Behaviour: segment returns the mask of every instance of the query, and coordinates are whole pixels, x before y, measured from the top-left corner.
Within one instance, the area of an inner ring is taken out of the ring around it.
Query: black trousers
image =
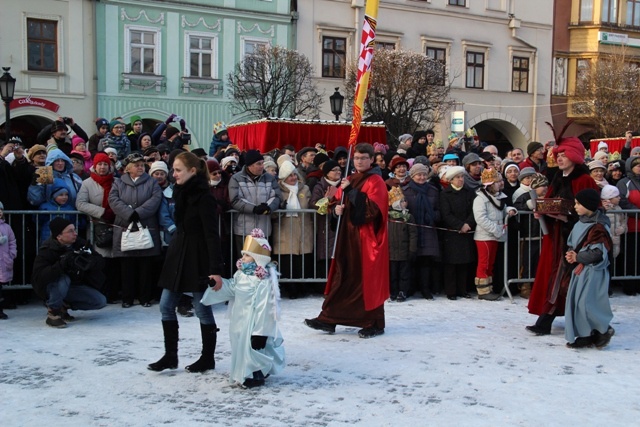
[[[400,291],[401,291],[407,296],[410,289],[411,277],[411,263],[408,261],[390,261],[390,265],[389,272],[390,276],[389,280],[391,296],[397,296]]]
[[[142,305],[142,303],[150,302],[153,298],[157,283],[153,281],[153,265],[154,257],[146,256],[148,257],[126,257],[120,258],[121,262],[122,292],[122,298],[123,302],[132,303],[136,296]]]
[[[469,263],[465,264],[444,264],[444,274],[445,292],[448,297],[461,296],[467,293],[468,284],[470,283],[471,272],[475,272],[475,267],[473,263]]]

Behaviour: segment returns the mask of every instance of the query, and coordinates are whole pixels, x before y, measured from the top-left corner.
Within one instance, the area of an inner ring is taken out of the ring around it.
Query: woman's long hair
[[[174,161],[179,160],[185,165],[187,169],[196,168],[196,175],[204,179],[207,183],[209,180],[209,174],[207,166],[205,161],[194,154],[190,152],[182,152],[176,156]]]

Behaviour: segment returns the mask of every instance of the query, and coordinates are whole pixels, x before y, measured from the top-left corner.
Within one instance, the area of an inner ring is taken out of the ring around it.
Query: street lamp
[[[343,113],[342,112],[344,100],[344,96],[340,94],[336,86],[334,94],[330,96],[330,101],[331,111],[335,116],[337,121],[339,120],[339,116]]]
[[[5,104],[5,116],[6,120],[5,125],[5,140],[9,141],[11,137],[10,114],[10,104],[13,100],[14,96],[15,86],[16,79],[11,76],[9,72],[10,67],[1,67],[4,72],[0,79],[0,96],[2,100]]]

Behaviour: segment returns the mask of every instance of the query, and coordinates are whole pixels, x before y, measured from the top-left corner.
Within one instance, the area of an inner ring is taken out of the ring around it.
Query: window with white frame
[[[125,73],[138,74],[160,75],[161,71],[160,60],[161,34],[159,29],[143,27],[137,27],[131,26],[126,28],[125,38],[126,36],[125,44],[127,51],[125,58]]]
[[[444,86],[446,81],[446,48],[432,47],[427,46],[426,51],[426,56],[441,64],[442,68],[441,75],[438,79],[434,84],[441,85],[439,86]]]
[[[631,26],[640,27],[640,0],[627,0],[626,24]]]
[[[323,36],[322,39],[322,77],[326,77],[345,78],[346,74],[346,56],[347,42],[346,38],[341,37]]]
[[[242,48],[243,47],[242,57],[245,58],[257,52],[260,47],[267,47],[270,45],[270,41],[268,39],[252,38],[243,38]]]
[[[396,50],[396,43],[392,42],[376,41],[375,48],[377,50]]]
[[[594,0],[580,0],[580,13],[579,18],[580,22],[593,22],[593,18]]]
[[[205,33],[185,32],[185,52],[187,56],[185,63],[185,77],[208,79],[217,79],[217,37],[209,33]]]
[[[466,51],[466,88],[473,88],[482,89],[484,88],[485,66],[485,52],[470,51]]]
[[[529,69],[530,61],[529,57],[517,56],[513,56],[512,61],[512,92],[528,92],[529,84]]]
[[[602,0],[602,8],[601,21],[604,23],[610,23],[617,24],[618,0]]]
[[[27,18],[26,27],[27,25],[27,68],[31,71],[43,71],[58,72],[58,22],[54,20]]]
[[[448,0],[448,4],[454,6],[466,6],[466,0]]]

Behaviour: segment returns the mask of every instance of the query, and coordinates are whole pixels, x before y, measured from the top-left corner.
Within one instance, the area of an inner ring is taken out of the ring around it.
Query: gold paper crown
[[[404,195],[401,188],[399,186],[395,186],[390,190],[388,194],[389,202],[389,206],[391,206],[397,201],[404,199]]]
[[[486,169],[482,172],[481,177],[481,181],[483,185],[488,185],[492,184],[498,180],[498,172],[494,169]]]
[[[621,153],[616,151],[616,152],[610,154],[609,156],[609,160],[612,161],[616,161],[621,159]]]
[[[246,236],[242,250],[242,251],[251,253],[252,254],[260,255],[270,257],[271,253],[268,243],[261,244],[260,240],[266,241],[266,239],[258,239],[251,236]]]
[[[441,140],[435,140],[433,144],[435,147],[436,148],[442,148],[443,146],[443,144]]]
[[[549,149],[547,153],[547,166],[550,167],[556,167],[558,166],[556,160],[554,153],[553,155],[553,150]]]

